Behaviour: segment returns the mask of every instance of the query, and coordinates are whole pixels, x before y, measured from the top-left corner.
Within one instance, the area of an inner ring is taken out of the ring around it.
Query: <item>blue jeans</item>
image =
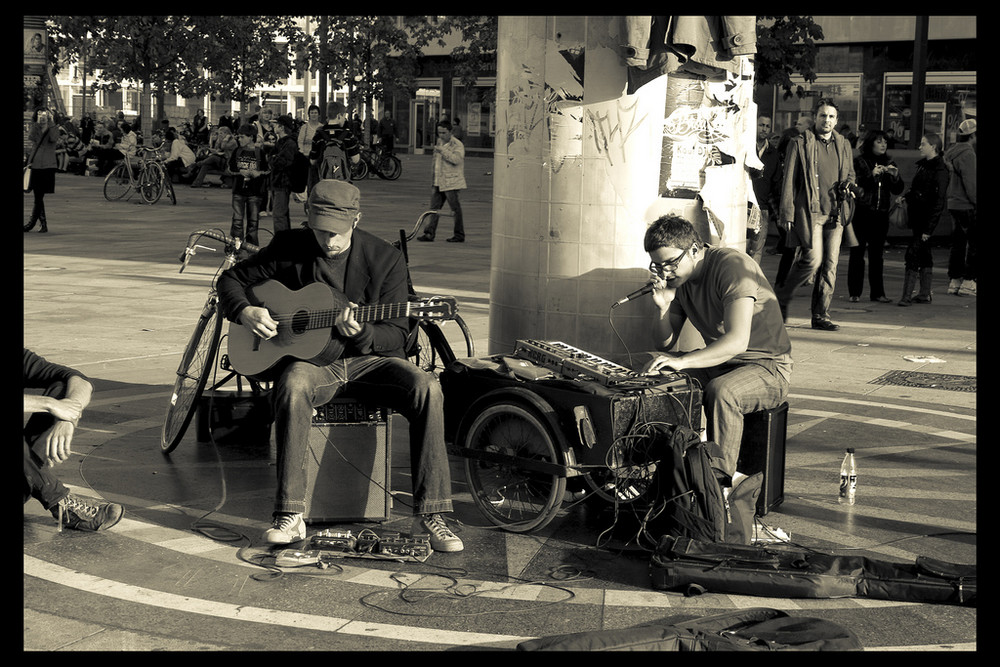
[[[304,361],[293,361],[283,368],[273,388],[275,438],[277,445],[277,471],[278,481],[274,512],[304,513],[307,483],[306,466],[313,408],[327,403],[347,389],[351,396],[365,402],[388,407],[408,420],[414,513],[419,514],[452,512],[450,471],[444,436],[443,395],[440,385],[434,376],[421,370],[412,362],[396,357],[361,356],[342,359],[323,367]]]
[[[811,306],[812,321],[829,321],[829,309],[835,288],[843,228],[839,223],[829,222],[821,217],[814,222],[812,232],[812,245],[808,248],[802,247],[798,258],[794,263],[783,283],[775,289],[777,300],[785,311],[796,289],[806,284],[811,277],[815,277]]]
[[[717,443],[723,451],[725,472],[731,476],[736,472],[742,439],[744,415],[778,406],[786,400],[788,383],[778,371],[776,363],[768,359],[755,362],[726,363],[716,367],[696,369],[685,369],[685,372],[701,382],[703,390],[703,406],[706,415],[708,439]]]
[[[454,232],[453,237],[461,240],[465,239],[464,225],[458,190],[441,191],[437,186],[433,186],[430,208],[434,210],[441,210],[446,200],[454,214]],[[435,214],[428,217],[425,227],[424,235],[428,236],[433,239],[435,236],[439,217]]]
[[[232,196],[232,216],[231,235],[237,237],[259,246],[258,239],[259,218],[262,202],[262,197],[241,195],[234,192]],[[246,217],[246,228],[244,232],[244,217]]]

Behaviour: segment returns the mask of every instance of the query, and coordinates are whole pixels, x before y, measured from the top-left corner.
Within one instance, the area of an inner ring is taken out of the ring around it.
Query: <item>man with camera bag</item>
[[[812,329],[835,331],[840,328],[830,320],[829,309],[835,287],[842,237],[846,235],[848,247],[857,245],[851,222],[856,185],[852,149],[848,140],[834,130],[838,119],[838,109],[832,99],[822,98],[817,103],[814,126],[790,141],[787,147],[780,204],[779,222],[788,232],[786,243],[789,247],[800,246],[800,254],[782,285],[775,290],[783,317],[787,319],[788,306],[796,289],[815,277],[811,306]]]

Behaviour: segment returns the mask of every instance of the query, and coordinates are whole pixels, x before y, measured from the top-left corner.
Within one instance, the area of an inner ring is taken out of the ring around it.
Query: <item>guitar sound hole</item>
[[[297,311],[292,317],[290,323],[290,328],[293,334],[301,334],[307,330],[309,319],[308,311]]]

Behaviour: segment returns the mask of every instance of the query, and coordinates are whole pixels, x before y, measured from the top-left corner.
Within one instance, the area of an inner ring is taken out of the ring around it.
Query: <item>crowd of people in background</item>
[[[848,249],[847,293],[849,302],[860,302],[867,277],[870,302],[904,305],[932,303],[933,267],[931,240],[946,210],[952,219],[951,247],[947,265],[948,295],[976,296],[976,119],[967,119],[959,124],[955,142],[945,151],[941,135],[925,131],[920,140],[915,172],[909,184],[905,183],[899,168],[888,150],[899,145],[890,132],[864,128],[855,133],[846,122],[818,130],[816,113],[801,114],[793,126],[781,132],[773,132],[771,116],[759,115],[756,152],[763,168],[752,171],[752,181],[758,212],[748,224],[747,251],[760,264],[769,229],[777,232],[777,244],[767,252],[781,256],[773,281],[776,290],[786,295],[784,311],[787,316],[787,298],[798,285],[814,285],[812,311],[814,328],[836,330],[823,307],[834,287],[830,270],[822,271],[833,259],[810,256],[814,240],[791,239],[794,226],[794,209],[781,210],[782,195],[794,198],[794,179],[786,180],[789,159],[817,146],[849,146],[850,159],[840,164],[852,173],[826,177],[827,186],[849,180],[851,187],[840,190],[850,200],[836,230],[829,222],[831,209],[816,207],[810,222],[821,216],[818,239],[841,247],[841,241],[830,237],[836,232],[843,232],[842,246]],[[884,254],[890,232],[889,211],[898,198],[907,212],[909,237],[904,255],[904,281],[898,299],[889,298],[884,281]],[[791,271],[798,264],[804,269],[792,278],[797,285],[786,285]],[[837,202],[834,189],[827,188],[828,204]],[[810,140],[819,135],[823,139],[817,144]],[[835,102],[832,113],[836,124]]]

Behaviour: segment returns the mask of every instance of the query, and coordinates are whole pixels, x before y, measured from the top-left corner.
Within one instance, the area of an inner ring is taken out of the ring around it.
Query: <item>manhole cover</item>
[[[948,390],[951,391],[976,392],[976,377],[912,371],[897,371],[889,372],[869,382],[871,384],[891,385]]]

